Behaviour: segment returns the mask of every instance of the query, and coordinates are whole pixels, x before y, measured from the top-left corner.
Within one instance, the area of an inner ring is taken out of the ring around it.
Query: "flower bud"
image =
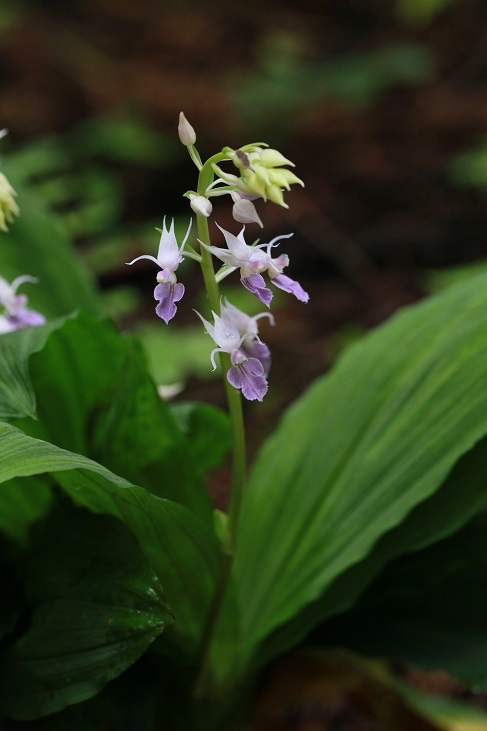
[[[231,195],[234,202],[232,213],[234,220],[243,224],[256,223],[263,227],[263,224],[252,201],[240,197],[238,193],[235,192]]]
[[[8,231],[7,223],[12,221],[14,216],[18,216],[20,212],[19,208],[14,198],[16,194],[14,190],[3,173],[0,173],[0,230],[4,231]]]
[[[294,166],[292,162],[283,156],[279,151],[269,148],[259,150],[259,160],[264,166],[269,167],[280,167],[285,165],[289,165]]]
[[[187,147],[194,145],[196,141],[196,134],[194,129],[188,121],[185,116],[183,112],[181,112],[179,117],[179,121],[178,130],[179,138],[182,144]]]
[[[197,215],[205,217],[209,217],[212,212],[212,205],[209,199],[203,196],[199,195],[190,195],[190,205],[192,209]]]

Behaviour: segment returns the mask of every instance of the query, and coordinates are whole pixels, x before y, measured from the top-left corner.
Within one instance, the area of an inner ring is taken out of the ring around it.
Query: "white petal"
[[[249,261],[252,249],[252,248],[247,245],[244,239],[245,225],[240,233],[236,236],[225,230],[216,224],[224,235],[227,246],[229,250],[237,261],[242,262]]]
[[[157,265],[159,266],[159,262],[158,261],[154,256],[150,255],[142,255],[129,262],[125,263],[128,265],[131,265],[136,262],[142,259],[148,259],[152,261]]]

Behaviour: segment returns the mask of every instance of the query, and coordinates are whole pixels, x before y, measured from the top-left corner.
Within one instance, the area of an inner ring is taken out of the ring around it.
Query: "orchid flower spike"
[[[241,334],[236,324],[231,319],[223,308],[220,316],[213,312],[214,325],[210,323],[197,312],[207,332],[214,341],[217,347],[212,350],[210,358],[214,369],[216,368],[215,357],[216,352],[226,353],[230,356],[231,366],[227,373],[227,380],[235,388],[242,391],[243,396],[249,400],[257,400],[261,401],[267,392],[268,386],[265,376],[265,368],[260,359],[246,355],[244,343],[251,333]]]
[[[161,268],[156,277],[158,283],[154,291],[154,298],[159,301],[155,309],[158,316],[167,324],[175,316],[177,308],[175,303],[181,300],[185,291],[184,285],[177,282],[175,272],[184,258],[182,254],[193,223],[191,219],[181,246],[179,248],[174,231],[174,218],[168,231],[166,227],[166,220],[164,216],[157,258],[151,255],[142,255],[127,263],[131,265],[142,259],[149,259]]]
[[[4,278],[0,276],[0,306],[4,310],[0,317],[0,334],[20,329],[29,326],[38,326],[45,323],[45,318],[38,312],[27,307],[28,299],[26,295],[21,294],[17,294],[17,290],[23,283],[27,282],[36,283],[37,279],[28,275],[23,275],[18,277],[10,284]]]

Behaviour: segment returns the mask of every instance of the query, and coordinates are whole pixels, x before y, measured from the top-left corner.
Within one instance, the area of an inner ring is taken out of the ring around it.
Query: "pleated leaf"
[[[242,628],[245,638],[244,652],[250,654],[262,639],[324,593],[336,578],[367,555],[379,538],[403,520],[413,507],[434,493],[441,486],[455,462],[487,432],[487,276],[481,275],[403,312],[347,352],[330,375],[318,381],[287,413],[276,433],[266,443],[257,460],[244,498],[237,545],[235,574],[242,605]]]

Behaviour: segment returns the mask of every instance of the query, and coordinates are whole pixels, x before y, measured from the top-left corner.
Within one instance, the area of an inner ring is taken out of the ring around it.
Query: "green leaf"
[[[31,362],[32,384],[37,394],[39,423],[17,422],[30,435],[43,438],[71,451],[88,455],[127,479],[148,489],[155,494],[187,505],[210,524],[211,518],[211,504],[201,477],[203,468],[195,463],[200,454],[192,455],[189,440],[182,433],[168,407],[160,398],[150,377],[139,344],[130,336],[121,337],[110,323],[84,315],[65,323],[63,327],[50,336],[43,349]],[[30,392],[32,388],[27,380],[23,385]]]
[[[487,442],[485,438],[468,453],[461,458],[440,489],[426,500],[415,507],[402,523],[381,537],[370,553],[366,557],[339,576],[318,600],[309,605],[288,623],[279,628],[268,638],[259,652],[259,662],[262,663],[302,641],[313,627],[326,620],[350,609],[365,589],[380,573],[390,563],[400,555],[421,549],[457,531],[485,505],[487,499],[485,490],[487,470]],[[322,626],[325,633],[327,623]]]
[[[2,169],[17,192],[17,201],[21,210],[21,216],[13,222],[8,233],[0,233],[2,243],[0,247],[0,274],[9,280],[23,274],[29,274],[38,277],[40,281],[28,291],[30,305],[49,319],[67,314],[78,308],[94,313],[100,312],[100,305],[95,288],[87,272],[72,250],[71,243],[57,217],[45,209],[40,199],[21,182],[21,170],[17,171],[14,166],[10,167],[2,161]]]
[[[321,642],[344,644],[367,654],[398,658],[424,669],[445,669],[464,683],[483,691],[487,689],[487,558],[485,551],[485,534],[487,527],[487,515],[483,512],[456,534],[434,546],[396,561],[372,584],[353,610],[323,625],[318,634]]]
[[[195,447],[202,439],[195,434],[183,435],[173,414],[159,396],[145,366],[139,344],[130,338],[125,344],[125,357],[117,379],[117,388],[105,410],[98,417],[93,438],[95,457],[106,466],[130,480],[147,488],[156,495],[185,504],[210,524],[212,517],[212,506],[202,478],[205,471],[205,455],[201,455]],[[209,434],[208,425],[203,422],[196,426],[202,434]]]
[[[175,632],[182,643],[193,652],[198,644],[220,570],[221,556],[215,536],[190,510],[176,503],[158,498],[140,487],[132,485],[95,462],[77,454],[66,451],[44,441],[32,438],[8,424],[0,424],[0,484],[17,477],[50,473],[74,502],[94,512],[112,515],[126,524],[136,536],[152,567],[159,578],[176,618]],[[2,509],[2,491],[0,487],[0,513]]]
[[[51,504],[52,492],[50,486],[40,479],[30,477],[10,480],[2,486],[0,521],[0,529],[11,539],[21,543],[26,543],[30,526],[46,514]]]
[[[0,419],[11,419],[25,417],[36,418],[36,400],[34,391],[31,384],[28,367],[30,356],[43,348],[49,335],[63,324],[64,319],[58,319],[39,327],[30,327],[6,334],[0,336]]]
[[[26,574],[26,591],[32,614],[28,629],[5,650],[0,665],[0,708],[6,715],[19,719],[31,719],[58,711],[64,707],[93,696],[109,681],[129,667],[173,620],[164,599],[159,581],[128,530],[113,519],[64,506],[48,519],[34,540]]]
[[[212,406],[199,403],[187,402],[179,402],[171,405],[171,410],[177,419],[187,439],[194,458],[195,464],[202,475],[220,466],[224,458],[231,448],[231,426],[228,414]]]
[[[242,626],[246,644],[244,651],[249,654],[271,631],[324,594],[332,582],[367,555],[380,537],[402,522],[413,507],[437,491],[458,459],[487,432],[487,393],[484,387],[487,376],[487,278],[484,274],[397,315],[392,320],[349,350],[329,376],[318,381],[288,412],[280,426],[261,451],[244,496],[235,562],[235,575],[240,596],[245,598],[242,609]]]

